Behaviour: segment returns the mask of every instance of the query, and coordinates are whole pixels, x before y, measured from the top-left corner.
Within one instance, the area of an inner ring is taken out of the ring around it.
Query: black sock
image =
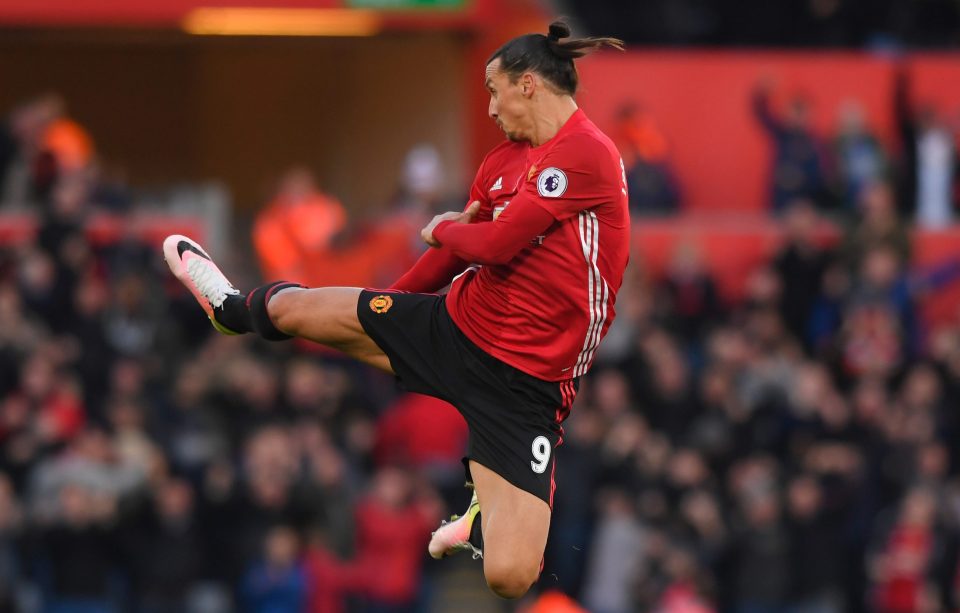
[[[268,314],[267,305],[271,297],[279,291],[288,288],[304,288],[300,284],[282,281],[278,281],[257,288],[248,294],[246,304],[249,310],[253,330],[266,340],[277,341],[292,339],[291,335],[286,334],[275,327]]]
[[[483,540],[482,531],[481,512],[478,512],[474,519],[471,529],[470,535],[468,541],[479,550],[483,552]]]
[[[214,309],[214,316],[217,322],[233,332],[242,333],[254,332],[250,311],[246,303],[247,296],[242,294],[237,295],[228,295],[221,307]]]

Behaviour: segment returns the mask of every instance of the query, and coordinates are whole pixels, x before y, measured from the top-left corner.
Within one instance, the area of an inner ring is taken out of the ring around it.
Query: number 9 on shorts
[[[551,452],[551,446],[549,440],[544,436],[537,436],[532,443],[532,453],[535,460],[531,461],[531,468],[535,473],[540,474],[544,473],[549,463]]]

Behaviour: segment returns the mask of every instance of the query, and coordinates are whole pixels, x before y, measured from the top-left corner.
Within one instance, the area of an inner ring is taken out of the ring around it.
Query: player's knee
[[[538,574],[537,569],[530,569],[514,564],[485,564],[484,568],[485,578],[490,589],[501,598],[510,599],[516,599],[522,597],[530,588],[536,580]]]
[[[267,304],[267,312],[273,325],[279,330],[288,334],[296,334],[297,321],[300,316],[294,305],[296,301],[295,292],[281,292],[271,298]]]
[[[488,587],[498,596],[505,599],[517,599],[525,595],[532,585],[534,581],[527,581],[511,577],[500,577],[496,578],[487,578]]]
[[[280,331],[293,336],[299,336],[309,321],[311,316],[316,316],[317,308],[305,300],[308,292],[303,290],[280,291],[267,302],[267,312],[273,325]]]

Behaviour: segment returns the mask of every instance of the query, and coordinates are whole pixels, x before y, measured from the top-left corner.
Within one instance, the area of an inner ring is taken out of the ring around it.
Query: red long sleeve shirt
[[[543,380],[559,381],[583,375],[591,364],[597,347],[613,320],[616,292],[620,287],[629,252],[629,220],[625,180],[619,154],[610,140],[578,109],[551,140],[535,148],[525,143],[504,142],[487,155],[471,188],[470,201],[481,202],[474,224],[439,223],[433,235],[442,246],[429,250],[393,288],[408,291],[437,291],[453,278],[446,305],[452,319],[467,337],[490,355]]]

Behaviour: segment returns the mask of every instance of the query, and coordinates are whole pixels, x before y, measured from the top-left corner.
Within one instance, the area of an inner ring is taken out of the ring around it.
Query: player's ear
[[[522,95],[528,98],[532,96],[537,84],[536,76],[530,72],[526,72],[521,75],[519,82]]]

